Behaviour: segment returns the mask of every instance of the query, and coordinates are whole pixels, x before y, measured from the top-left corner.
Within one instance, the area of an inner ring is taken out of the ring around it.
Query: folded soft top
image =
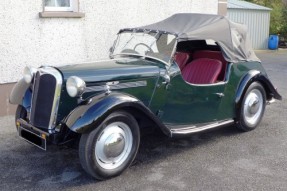
[[[232,22],[225,17],[224,16],[207,14],[182,13],[176,14],[162,21],[152,24],[135,28],[125,29],[120,30],[120,32],[127,31],[144,31],[148,30],[155,31],[159,31],[176,35],[177,37],[177,41],[200,40],[212,39],[212,40],[216,41],[221,48],[224,56],[227,61],[235,63],[241,61],[260,61],[255,54],[253,50],[249,40],[247,36],[247,27],[244,25]]]

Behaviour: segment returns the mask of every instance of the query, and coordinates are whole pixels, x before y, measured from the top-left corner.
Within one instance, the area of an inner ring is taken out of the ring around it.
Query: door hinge
[[[156,116],[160,118],[163,116],[163,111],[159,110],[156,112]]]

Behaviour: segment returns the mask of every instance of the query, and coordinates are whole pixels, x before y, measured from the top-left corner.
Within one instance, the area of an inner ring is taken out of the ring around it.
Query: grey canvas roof
[[[223,55],[227,61],[235,63],[241,61],[260,61],[256,56],[252,48],[247,35],[247,29],[245,25],[240,24],[229,21],[226,17],[218,15],[204,14],[184,13],[180,13],[171,16],[164,20],[156,23],[136,28],[128,29],[122,29],[120,32],[128,30],[149,30],[160,31],[169,33],[173,34],[177,36],[177,41],[200,40],[211,39],[217,42],[223,51]]]

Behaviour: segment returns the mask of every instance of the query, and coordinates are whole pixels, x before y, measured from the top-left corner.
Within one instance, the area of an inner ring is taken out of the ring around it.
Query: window
[[[148,32],[144,31],[144,32],[125,31],[120,33],[115,44],[113,54],[114,56],[119,55],[135,54],[138,55],[147,56],[145,55],[152,57],[168,62],[170,60],[173,49],[175,45],[175,41],[176,39],[174,35],[166,34],[161,34],[158,32]]]
[[[69,18],[80,18],[85,16],[85,14],[79,12],[79,0],[43,0],[43,12],[40,12],[39,15],[42,18],[53,18],[51,17],[58,18],[62,18],[60,17]]]
[[[44,0],[44,11],[74,11],[73,8],[76,5],[73,5],[73,0]]]
[[[72,7],[71,2],[70,0],[45,0],[45,11],[73,11]]]

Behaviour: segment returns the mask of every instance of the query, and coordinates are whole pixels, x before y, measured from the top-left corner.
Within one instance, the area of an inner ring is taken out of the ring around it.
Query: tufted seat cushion
[[[222,68],[222,63],[221,61],[207,58],[200,58],[195,60],[194,60],[185,66],[182,71],[182,75],[185,80],[186,81],[190,83],[197,84],[208,84],[215,83],[217,80],[219,75]]]
[[[219,51],[204,50],[200,50],[193,53],[193,59],[206,58],[215,59],[221,61],[223,66],[222,65],[222,69],[219,75],[218,80],[223,81],[225,80],[225,74],[227,63],[227,62],[224,58],[221,52]]]
[[[175,55],[175,60],[181,70],[183,69],[190,57],[188,53],[182,52],[176,52]]]

